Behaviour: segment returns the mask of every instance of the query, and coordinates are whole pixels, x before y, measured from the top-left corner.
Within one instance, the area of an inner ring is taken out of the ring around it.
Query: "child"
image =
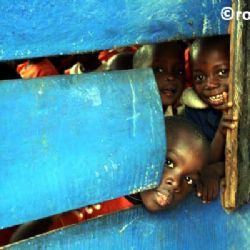
[[[104,214],[122,210],[122,205],[118,209],[118,204],[124,204],[123,209],[128,208],[133,206],[133,204],[143,203],[147,209],[154,212],[166,209],[175,205],[182,201],[194,188],[194,186],[198,184],[201,170],[206,165],[209,147],[206,139],[197,127],[189,121],[182,117],[177,116],[166,118],[166,128],[168,144],[168,148],[166,156],[166,161],[160,185],[154,189],[144,191],[139,194],[131,195],[125,198],[123,197],[101,203],[101,206],[110,206],[111,209]],[[72,224],[67,222],[66,213],[64,213],[65,218],[62,215],[50,217],[22,225],[12,237],[12,242],[33,236],[37,233],[41,233],[64,226]],[[87,215],[86,211],[81,208],[82,219],[78,221],[74,223],[85,220]],[[62,224],[56,224],[61,219]],[[87,218],[92,218],[97,216],[90,216]],[[77,212],[77,210],[75,210],[70,213]],[[93,209],[98,209],[93,206]]]
[[[152,67],[155,75],[156,80],[162,101],[163,109],[165,116],[170,116],[182,113],[184,108],[180,101],[180,98],[184,88],[185,76],[184,77],[185,67],[184,53],[186,46],[181,42],[163,42],[165,43],[160,43],[154,46],[152,45],[145,45],[138,49],[134,56],[134,68],[143,68]]]
[[[196,185],[199,185],[199,177],[203,167],[207,164],[209,149],[209,145],[207,140],[196,126],[181,116],[175,116],[166,118],[167,141],[168,145],[165,166],[160,185],[156,188],[152,190],[148,190],[140,193],[141,198],[144,205],[147,209],[154,212],[171,207],[179,203],[193,190]]]
[[[191,47],[190,56],[190,62],[192,70],[193,88],[200,99],[205,105],[200,109],[193,107],[187,107],[186,102],[185,115],[200,127],[203,132],[211,143],[210,158],[210,162],[212,165],[207,168],[203,186],[198,191],[198,195],[202,197],[204,203],[214,199],[219,189],[219,180],[224,174],[223,168],[224,152],[226,129],[234,129],[236,126],[237,117],[229,116],[226,111],[232,107],[232,103],[229,103],[227,97],[228,93],[229,69],[229,36],[218,36],[195,40]]]

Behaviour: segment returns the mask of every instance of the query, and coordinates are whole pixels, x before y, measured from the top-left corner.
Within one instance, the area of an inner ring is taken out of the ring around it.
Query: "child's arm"
[[[227,129],[235,129],[237,124],[238,119],[237,116],[233,116],[225,113],[225,111],[224,111],[219,125],[216,132],[211,144],[210,151],[210,163],[212,163],[225,160],[224,159],[224,155],[226,138],[226,133]]]
[[[201,177],[202,181],[197,188],[197,196],[202,198],[203,203],[207,203],[216,198],[219,192],[220,183],[220,179],[224,176],[224,157],[226,137],[226,133],[227,129],[235,129],[238,119],[236,116],[229,115],[224,111],[219,125],[215,135],[211,144],[210,153],[210,157],[209,159],[210,165],[207,166],[203,172]]]

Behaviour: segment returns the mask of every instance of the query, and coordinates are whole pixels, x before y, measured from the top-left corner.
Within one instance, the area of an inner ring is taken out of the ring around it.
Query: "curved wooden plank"
[[[160,99],[152,71],[148,70],[134,71],[129,71],[40,78],[24,81],[20,80],[12,81],[5,81],[0,84],[0,187],[1,192],[0,213],[0,227],[5,227],[44,217],[90,204],[117,197],[143,189],[156,186],[159,180],[165,158],[166,146],[164,119]]]
[[[0,0],[0,25],[1,29],[0,38],[0,60],[12,59],[29,58],[50,55],[67,54],[85,51],[101,50],[115,47],[116,46],[124,46],[133,44],[150,43],[171,39],[187,38],[217,34],[225,34],[227,31],[228,22],[222,20],[220,13],[223,6],[231,6],[231,0],[218,0],[214,1],[208,0],[199,1],[195,0],[180,0],[176,1],[156,0],[119,0],[121,1],[111,0],[102,1],[94,0],[63,1],[51,0],[27,0],[23,1],[13,0],[11,2],[4,0]]]

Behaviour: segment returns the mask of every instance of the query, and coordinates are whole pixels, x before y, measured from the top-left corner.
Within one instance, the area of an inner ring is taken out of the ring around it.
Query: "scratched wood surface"
[[[234,83],[234,100],[239,114],[239,125],[238,136],[236,140],[238,139],[238,146],[237,151],[235,155],[237,154],[238,166],[238,182],[236,199],[237,203],[237,206],[241,206],[247,202],[249,202],[250,188],[250,178],[249,180],[250,172],[250,88],[249,90],[250,82],[250,60],[249,62],[250,54],[250,22],[240,19],[235,21],[235,26],[234,43],[236,44],[234,52],[235,54],[235,59],[234,70],[235,74]],[[236,6],[238,10],[244,11],[248,11],[250,8],[250,0],[244,1],[241,0],[236,2]]]
[[[3,81],[0,85],[0,188],[1,192],[0,213],[0,228],[22,223],[27,221],[102,201],[155,186],[159,181],[165,157],[166,145],[164,120],[160,99],[152,71],[148,70],[105,73],[97,73],[82,75],[41,78],[30,80]]]
[[[143,0],[108,0],[104,1],[92,0],[83,0],[73,1],[63,0],[59,1],[55,0],[23,0],[25,1],[13,0],[11,2],[4,0],[0,0],[0,25],[1,29],[0,38],[0,60],[36,57],[50,55],[67,54],[85,51],[99,50],[134,44],[141,44],[157,42],[165,40],[186,38],[211,35],[216,34],[225,34],[227,31],[228,22],[222,19],[220,14],[222,7],[231,5],[231,0],[218,0],[214,1],[208,0],[199,1],[195,0],[180,0],[176,1],[156,0],[151,0],[147,1]]]
[[[108,216],[96,219],[42,236],[5,248],[7,250],[58,250],[75,249],[73,250],[103,249],[107,250],[114,249],[129,250],[127,249],[140,250],[171,250],[197,250],[201,249],[206,250],[250,250],[249,228],[250,218],[250,204],[232,214],[226,214],[221,207],[219,200],[208,205],[204,205],[196,197],[191,197],[176,208],[169,211],[153,214],[148,212],[140,207]]]

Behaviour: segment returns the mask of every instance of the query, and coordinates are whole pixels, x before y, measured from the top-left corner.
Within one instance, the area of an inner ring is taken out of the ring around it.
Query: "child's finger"
[[[237,127],[237,123],[235,122],[222,121],[221,124],[222,127],[224,128],[231,129],[235,129]]]
[[[223,115],[222,119],[226,121],[238,121],[238,117],[235,113],[234,115],[232,114],[223,113]]]
[[[202,183],[200,182],[199,181],[196,185],[196,194],[198,197],[202,197]]]
[[[226,103],[221,104],[217,105],[214,105],[213,108],[217,110],[227,110],[231,108],[232,108],[233,104],[232,102],[228,102]]]
[[[214,182],[212,183],[211,184],[211,185],[209,189],[208,198],[208,200],[209,202],[216,198],[218,193],[217,184],[218,183]]]
[[[228,93],[226,92],[224,92],[222,93],[224,102],[228,102]]]
[[[207,202],[210,202],[212,200],[213,192],[213,185],[210,184],[208,187],[207,194]]]
[[[219,190],[219,183],[218,183],[214,186],[213,191],[212,199],[214,199],[218,196]]]
[[[208,186],[206,185],[203,186],[202,197],[202,201],[204,204],[208,202]]]

